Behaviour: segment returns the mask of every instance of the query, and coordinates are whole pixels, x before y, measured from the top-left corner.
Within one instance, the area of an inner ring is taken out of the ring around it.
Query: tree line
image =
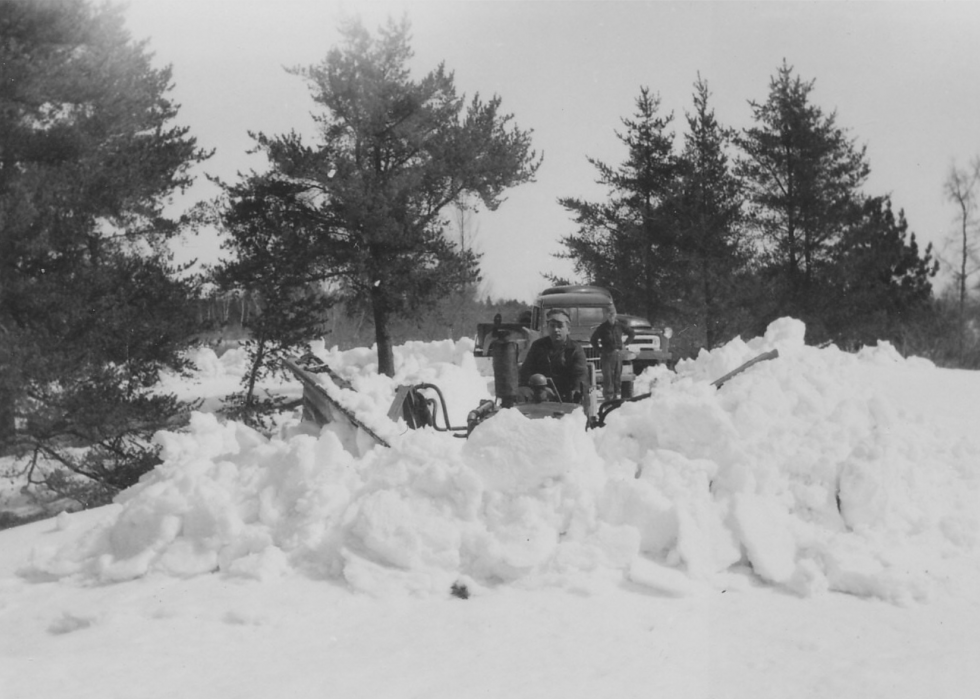
[[[511,187],[533,182],[543,158],[497,97],[458,95],[453,75],[443,64],[414,79],[408,68],[412,55],[408,21],[390,21],[373,34],[354,19],[342,22],[339,41],[319,64],[288,69],[311,88],[318,134],[308,142],[296,134],[251,134],[270,167],[219,184],[221,196],[174,217],[166,214],[168,198],[191,185],[191,170],[211,156],[178,121],[170,67],[154,67],[147,42],[131,39],[120,7],[81,0],[0,0],[0,436],[0,454],[18,456],[29,477],[87,504],[103,503],[159,463],[153,432],[176,425],[196,406],[158,389],[160,371],[186,369],[184,351],[233,318],[242,327],[251,366],[227,413],[255,424],[279,405],[260,400],[254,386],[288,353],[301,352],[313,338],[347,338],[377,346],[379,373],[394,373],[393,344],[411,339],[460,338],[497,311],[516,316],[520,304],[479,299],[479,258],[459,223],[472,211],[495,209]],[[618,167],[591,160],[608,195],[597,202],[562,198],[572,230],[561,243],[581,280],[613,287],[625,307],[675,325],[697,327],[708,347],[762,329],[771,319],[790,314],[807,322],[809,342],[849,346],[882,338],[951,364],[958,359],[938,342],[960,328],[962,366],[975,308],[964,290],[958,317],[949,298],[933,298],[930,282],[937,266],[929,248],[922,252],[888,197],[861,193],[870,168],[863,149],[811,100],[812,86],[785,64],[773,76],[766,101],[750,104],[755,125],[737,134],[716,121],[706,82],[698,78],[680,142],[655,93],[643,87],[619,133],[627,155]],[[196,276],[173,264],[166,242],[201,225],[223,230],[228,260]],[[948,185],[962,205],[965,240],[976,239],[976,178]]]
[[[901,210],[895,213],[889,195],[869,196],[862,189],[871,169],[864,150],[837,124],[836,113],[826,113],[812,100],[813,82],[801,79],[785,61],[771,80],[765,102],[749,101],[753,125],[739,132],[721,125],[711,108],[708,83],[698,76],[679,149],[672,128],[673,114],[663,114],[659,98],[644,87],[635,101],[635,112],[616,133],[627,154],[617,167],[589,159],[609,194],[599,202],[565,197],[560,203],[573,217],[578,230],[564,237],[562,257],[572,260],[578,275],[617,289],[626,306],[674,326],[696,327],[708,349],[743,334],[760,334],[773,319],[790,315],[806,322],[808,343],[834,342],[846,348],[901,337],[910,323],[931,310],[932,278],[939,268],[929,245],[921,252]]]

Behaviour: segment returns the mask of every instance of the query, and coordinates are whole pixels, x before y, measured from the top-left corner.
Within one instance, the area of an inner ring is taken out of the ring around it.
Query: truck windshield
[[[579,307],[578,312],[577,326],[596,326],[602,323],[604,319],[604,308],[600,307]]]

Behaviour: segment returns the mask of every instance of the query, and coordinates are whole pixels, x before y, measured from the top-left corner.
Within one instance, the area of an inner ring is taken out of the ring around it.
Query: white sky
[[[698,72],[708,81],[717,118],[725,125],[743,127],[751,123],[747,100],[765,101],[770,79],[785,58],[801,78],[817,80],[812,99],[826,112],[837,109],[838,123],[867,148],[872,173],[866,189],[869,194],[891,193],[895,209],[903,209],[918,241],[940,245],[953,226],[955,211],[943,198],[942,185],[953,162],[961,166],[980,153],[980,49],[980,3],[524,2],[348,2],[305,0],[131,0],[126,20],[135,38],[148,38],[159,64],[172,63],[181,123],[188,125],[203,147],[218,149],[203,171],[233,180],[237,171],[263,167],[260,156],[247,156],[249,130],[277,134],[293,129],[312,135],[309,114],[313,106],[304,83],[282,67],[318,63],[336,40],[337,20],[343,12],[360,14],[369,29],[406,12],[412,24],[416,78],[445,60],[463,94],[499,95],[519,127],[534,130],[534,146],[546,156],[536,182],[514,189],[497,212],[481,217],[476,225],[488,292],[496,297],[529,299],[545,284],[541,272],[571,273],[567,263],[554,259],[561,237],[575,231],[569,216],[555,201],[562,196],[601,199],[587,155],[617,166],[626,155],[615,135],[643,85],[661,96],[663,112],[674,112],[678,144]],[[215,242],[200,238],[183,242],[182,255],[214,259]],[[179,205],[210,196],[214,190],[204,183]]]

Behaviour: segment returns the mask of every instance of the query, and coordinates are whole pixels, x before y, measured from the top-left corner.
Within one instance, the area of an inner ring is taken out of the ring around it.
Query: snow
[[[166,461],[109,506],[0,531],[0,698],[89,697],[591,697],[973,697],[980,682],[980,434],[980,375],[903,357],[886,342],[854,354],[803,345],[804,324],[783,318],[758,339],[737,340],[668,371],[648,369],[637,388],[652,395],[610,412],[602,429],[586,431],[583,413],[531,421],[514,410],[501,411],[464,439],[431,429],[411,430],[386,416],[398,385],[429,383],[441,388],[455,426],[489,393],[468,341],[408,344],[396,349],[396,378],[378,376],[374,350],[313,349],[353,387],[342,389],[323,379],[328,392],[391,445],[387,449],[345,423],[315,429],[294,414],[271,440],[241,424],[221,421],[205,410],[245,371],[241,354],[198,352],[194,376],[166,378],[165,388],[208,398],[186,431],[157,434]],[[746,361],[774,348],[779,358],[761,362],[716,388],[710,383]]]

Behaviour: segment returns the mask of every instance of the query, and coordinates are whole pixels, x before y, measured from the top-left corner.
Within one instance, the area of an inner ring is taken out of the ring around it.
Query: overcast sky
[[[698,72],[708,82],[716,115],[723,126],[750,126],[749,100],[765,101],[769,83],[784,58],[804,80],[816,80],[812,100],[826,112],[837,111],[838,124],[867,149],[871,172],[867,194],[891,194],[895,209],[903,209],[918,240],[940,246],[952,228],[956,210],[943,197],[943,183],[953,162],[963,168],[980,150],[980,3],[728,2],[449,2],[298,0],[131,0],[126,17],[134,38],[147,38],[159,64],[173,64],[180,123],[189,126],[202,147],[218,149],[201,171],[234,180],[235,172],[264,167],[261,156],[249,155],[249,130],[275,134],[293,130],[313,136],[309,114],[314,107],[304,81],[285,72],[284,66],[317,64],[337,41],[337,21],[344,13],[359,15],[372,31],[389,16],[407,15],[412,25],[415,78],[444,62],[455,74],[458,92],[498,96],[519,127],[534,130],[533,144],[545,157],[536,182],[513,189],[499,211],[481,216],[476,224],[488,294],[527,301],[546,284],[541,273],[573,274],[567,262],[554,259],[561,237],[575,231],[569,216],[555,201],[565,195],[599,200],[606,191],[596,186],[587,155],[617,166],[626,155],[614,132],[631,113],[641,85],[660,95],[663,112],[674,113],[678,149]],[[216,244],[208,237],[184,240],[180,254],[214,260]],[[177,207],[215,193],[203,182]]]

